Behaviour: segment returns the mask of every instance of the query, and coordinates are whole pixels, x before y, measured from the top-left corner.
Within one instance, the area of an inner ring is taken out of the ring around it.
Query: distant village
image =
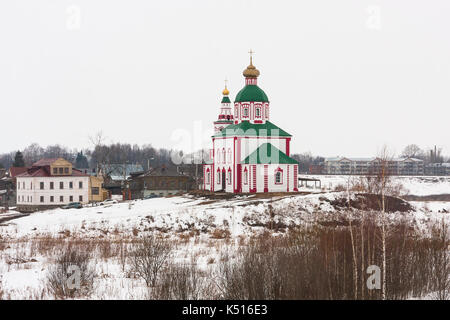
[[[73,203],[86,204],[90,203],[99,204],[112,199],[122,200],[169,196],[203,189],[204,182],[201,164],[191,164],[175,165],[171,162],[168,150],[134,146],[134,151],[130,145],[98,146],[92,151],[72,153],[60,146],[52,146],[45,149],[34,144],[23,151],[0,156],[0,208],[17,207],[22,211],[29,212],[56,207],[67,206]],[[299,180],[308,175],[368,175],[376,168],[380,161],[377,157],[367,158],[336,157],[332,158],[313,157],[309,154],[293,154],[292,156],[298,163],[299,184],[304,183]],[[437,148],[426,153],[414,146],[408,146],[404,152],[414,150],[414,155],[406,155],[388,160],[389,175],[418,176],[424,175],[435,176],[450,176],[450,163]],[[122,158],[126,160],[121,162],[117,158]]]

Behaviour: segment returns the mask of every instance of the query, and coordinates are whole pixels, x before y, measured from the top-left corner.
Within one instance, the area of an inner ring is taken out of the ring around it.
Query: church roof
[[[236,96],[235,101],[236,102],[269,102],[268,98],[264,91],[256,85],[247,85],[242,89],[240,90]]]
[[[231,103],[231,102],[228,96],[224,96],[221,102],[222,103]]]
[[[243,121],[237,124],[231,124],[226,127],[221,131],[213,136],[214,137],[237,136],[262,136],[264,137],[269,136],[280,137],[278,136],[287,137],[291,137],[291,135],[285,131],[275,125],[269,121],[264,122],[266,123],[258,124],[251,123],[248,121]]]
[[[288,156],[270,143],[265,143],[260,146],[257,149],[241,162],[243,164],[298,164],[298,162]]]

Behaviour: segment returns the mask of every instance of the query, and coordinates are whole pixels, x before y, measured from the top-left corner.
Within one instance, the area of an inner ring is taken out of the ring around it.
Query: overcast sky
[[[406,144],[414,143],[424,148],[436,145],[450,155],[450,1],[374,0],[330,1],[194,0],[163,1],[111,0],[16,0],[0,1],[0,152],[22,149],[34,141],[44,146],[57,143],[73,148],[91,147],[88,137],[101,130],[110,142],[149,143],[157,147],[180,147],[179,135],[191,135],[192,144],[183,142],[186,149],[195,148],[199,134],[207,144],[212,122],[217,118],[224,81],[227,77],[232,100],[244,84],[242,72],[249,63],[249,48],[255,51],[254,64],[260,70],[259,85],[267,94],[271,104],[271,121],[293,135],[292,152],[329,156],[374,156],[384,144],[398,154]]]

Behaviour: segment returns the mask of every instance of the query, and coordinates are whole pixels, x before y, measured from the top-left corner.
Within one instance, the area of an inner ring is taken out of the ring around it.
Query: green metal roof
[[[221,102],[222,103],[231,103],[231,101],[228,96],[224,96]]]
[[[251,123],[248,121],[243,121],[237,124],[231,124],[223,129],[223,130],[212,137],[240,136],[262,136],[287,137],[291,137],[291,135],[285,131],[275,125],[269,121],[264,122],[266,123],[258,124]]]
[[[242,164],[298,164],[298,162],[288,156],[270,143],[264,143],[240,163]]]
[[[242,89],[240,90],[236,96],[235,101],[236,102],[269,102],[268,98],[264,91],[256,85],[247,85]]]

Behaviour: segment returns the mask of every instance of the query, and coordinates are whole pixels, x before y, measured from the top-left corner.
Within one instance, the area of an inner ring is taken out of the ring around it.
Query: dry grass
[[[211,233],[211,238],[214,239],[229,239],[231,234],[229,230],[228,229],[224,229],[216,228]]]

